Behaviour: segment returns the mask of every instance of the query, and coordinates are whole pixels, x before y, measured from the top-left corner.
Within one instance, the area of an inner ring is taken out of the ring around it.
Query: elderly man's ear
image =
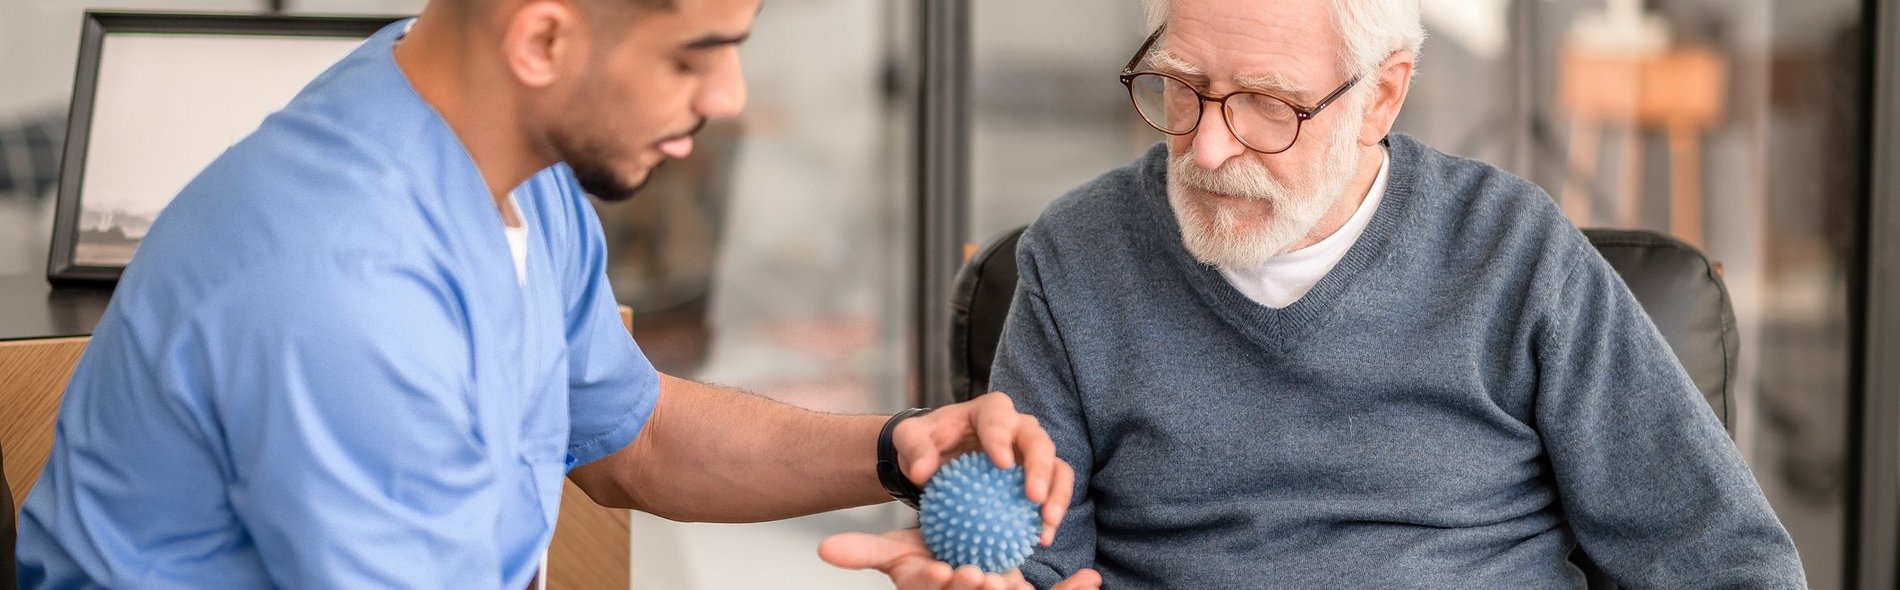
[[[1370,146],[1382,141],[1389,133],[1408,94],[1416,60],[1407,51],[1400,51],[1395,53],[1382,63],[1379,70],[1375,73],[1377,85],[1371,90],[1374,94],[1368,103],[1365,115],[1366,119],[1360,133],[1359,144]]]

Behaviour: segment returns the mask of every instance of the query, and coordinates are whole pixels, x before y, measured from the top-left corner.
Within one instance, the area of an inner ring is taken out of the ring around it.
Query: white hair
[[[1406,51],[1417,61],[1426,34],[1421,23],[1419,0],[1330,0],[1336,29],[1340,33],[1344,47],[1337,66],[1343,77],[1373,77],[1381,63],[1397,52]],[[1166,20],[1171,0],[1142,0],[1147,18],[1149,32],[1159,28]],[[1218,0],[1226,3],[1237,0]]]

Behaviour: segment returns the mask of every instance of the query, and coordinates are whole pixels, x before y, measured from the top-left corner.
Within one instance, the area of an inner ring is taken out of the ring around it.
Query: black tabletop
[[[0,341],[28,339],[88,336],[104,312],[111,294],[108,287],[86,288],[53,288],[43,275],[0,275]]]

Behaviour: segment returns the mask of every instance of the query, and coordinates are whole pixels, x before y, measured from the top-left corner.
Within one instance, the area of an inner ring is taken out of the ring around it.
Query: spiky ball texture
[[[927,484],[920,502],[920,525],[927,545],[936,557],[954,567],[974,565],[989,573],[1002,573],[1020,565],[1033,550],[1041,523],[1038,506],[1025,496],[1024,472],[1020,465],[1006,470],[999,468],[983,453],[969,453],[955,459],[940,469]]]

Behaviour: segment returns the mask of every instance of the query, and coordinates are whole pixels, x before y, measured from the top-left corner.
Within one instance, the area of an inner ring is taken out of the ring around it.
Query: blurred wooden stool
[[[1606,128],[1617,127],[1623,131],[1614,225],[1626,228],[1641,228],[1643,173],[1642,139],[1648,131],[1661,130],[1668,139],[1670,179],[1669,233],[1699,248],[1704,243],[1700,137],[1719,122],[1726,104],[1726,61],[1716,49],[1704,46],[1680,46],[1652,54],[1590,50],[1573,46],[1565,48],[1560,59],[1559,104],[1572,123],[1569,152],[1571,170],[1560,200],[1564,211],[1580,226],[1596,225],[1592,196],[1582,179],[1597,177],[1600,146]]]

